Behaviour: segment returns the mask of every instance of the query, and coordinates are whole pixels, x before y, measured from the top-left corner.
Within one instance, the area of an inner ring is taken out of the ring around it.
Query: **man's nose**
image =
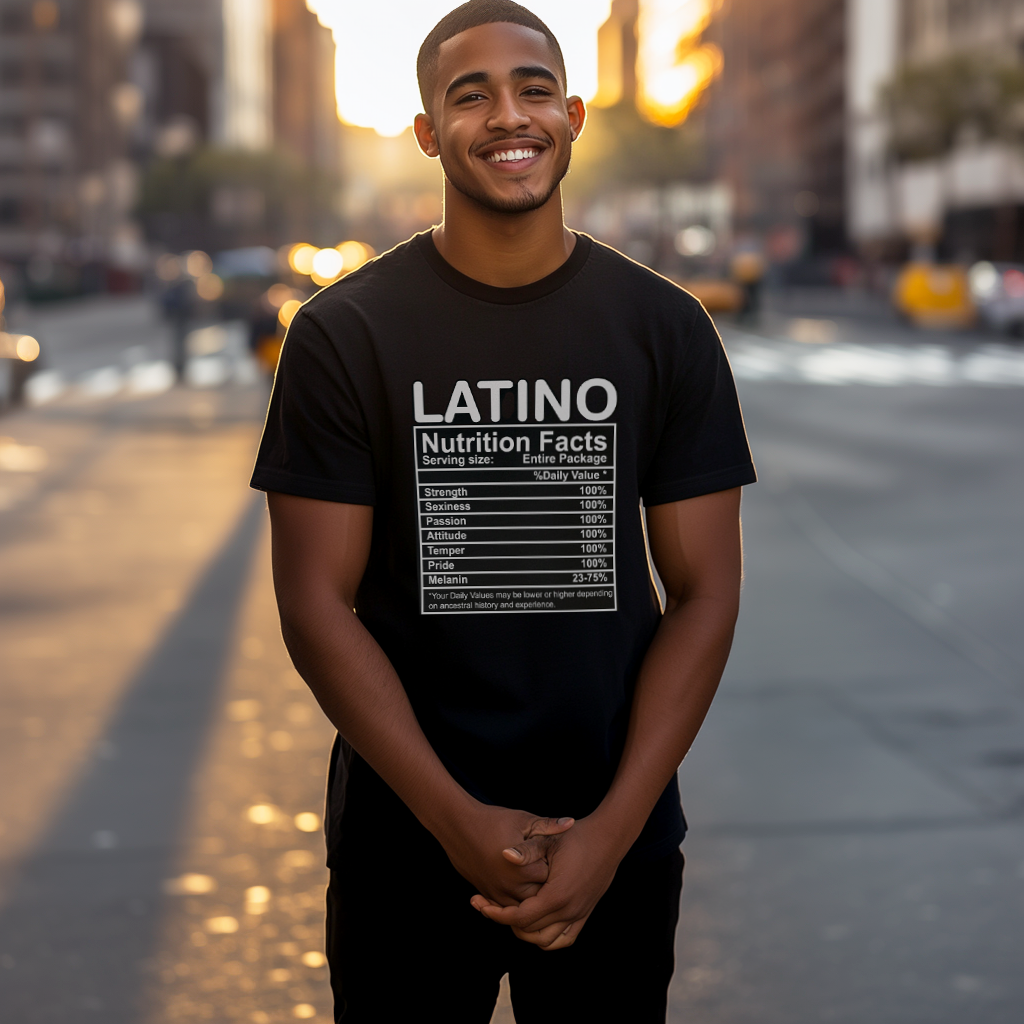
[[[502,90],[498,95],[488,121],[488,128],[493,130],[511,132],[529,126],[531,119],[513,90]]]

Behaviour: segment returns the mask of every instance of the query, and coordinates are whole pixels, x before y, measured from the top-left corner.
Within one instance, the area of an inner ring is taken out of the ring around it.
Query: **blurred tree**
[[[136,213],[144,225],[148,238],[175,252],[195,248],[213,251],[249,245],[277,245],[305,238],[314,224],[317,236],[307,240],[335,245],[342,230],[337,212],[337,181],[322,171],[306,168],[285,153],[206,148],[184,156],[155,160],[143,174]]]
[[[679,127],[662,127],[642,118],[631,99],[606,108],[590,108],[585,129],[574,150],[572,172],[566,183],[575,195],[582,197],[618,186],[660,186],[692,176],[702,168],[705,158],[705,145],[699,118],[691,118]]]
[[[895,158],[906,161],[939,157],[949,152],[965,133],[979,139],[999,139],[1019,144],[1024,143],[1024,65],[1001,63],[989,57],[957,54],[929,64],[905,66],[884,91],[883,98],[890,122],[890,143]]]

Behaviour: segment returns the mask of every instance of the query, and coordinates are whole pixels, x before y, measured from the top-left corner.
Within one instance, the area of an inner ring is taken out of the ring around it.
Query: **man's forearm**
[[[610,790],[591,818],[607,837],[610,844],[622,857],[639,835],[656,802],[687,753],[706,716],[728,659],[737,613],[737,602],[729,597],[699,596],[681,602],[666,612],[641,667],[634,696],[624,752]]]
[[[272,492],[267,495],[272,523],[273,572],[283,635],[294,663],[334,725],[442,845],[456,869],[488,896],[504,906],[528,898],[547,877],[547,864],[540,855],[552,839],[572,827],[572,820],[542,819],[523,810],[492,807],[475,800],[451,777],[422,731],[405,690],[390,661],[353,610],[372,537],[372,511],[369,507],[327,502]],[[525,848],[525,855],[510,860],[501,851]]]
[[[423,733],[403,687],[389,660],[352,610],[337,599],[303,602],[303,607],[292,609],[282,606],[282,632],[293,661],[333,725],[408,806],[425,827],[437,835],[454,817],[465,813],[472,800],[451,777]]]
[[[491,920],[512,926],[519,938],[551,951],[572,944],[612,880],[620,862],[640,834],[656,802],[684,756],[703,722],[728,656],[736,614],[736,600],[703,595],[669,607],[644,660],[637,683],[625,747],[616,775],[604,801],[552,850],[550,879],[535,899],[524,902],[520,908],[502,908],[476,896],[473,905]]]

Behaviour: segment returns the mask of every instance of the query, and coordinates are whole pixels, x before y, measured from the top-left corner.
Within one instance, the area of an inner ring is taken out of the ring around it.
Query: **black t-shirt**
[[[424,232],[312,297],[293,319],[283,350],[252,482],[254,488],[375,507],[370,558],[357,597],[357,614],[394,665],[429,741],[453,776],[478,799],[543,815],[581,817],[593,811],[609,788],[623,747],[634,682],[662,614],[648,564],[640,508],[745,485],[755,479],[729,365],[715,329],[698,301],[674,284],[581,234],[569,259],[552,275],[520,288],[494,288],[463,275],[448,264]],[[373,775],[343,743],[336,752],[328,820],[329,864],[346,827],[345,806],[364,805],[351,790]],[[653,856],[679,843],[686,829],[674,780],[660,800],[633,851]]]

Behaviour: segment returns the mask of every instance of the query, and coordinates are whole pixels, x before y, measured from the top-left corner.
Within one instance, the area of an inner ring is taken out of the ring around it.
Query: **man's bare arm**
[[[458,785],[444,767],[422,731],[395,669],[354,612],[356,594],[369,556],[373,511],[371,507],[313,500],[279,493],[268,493],[272,530],[274,579],[284,639],[296,667],[333,724],[442,844],[458,870],[472,881],[486,887],[495,901],[507,905],[535,892],[548,873],[542,855],[543,839],[527,844],[525,857],[519,863],[501,856],[502,849],[536,836],[555,835],[572,826],[569,818],[559,823],[520,812],[481,804]]]
[[[498,908],[481,896],[474,897],[474,905],[491,919],[513,926],[519,937],[552,950],[571,944],[612,880],[619,863],[639,835],[653,807],[689,749],[704,720],[726,664],[738,610],[742,565],[739,513],[739,488],[647,509],[648,533],[653,559],[667,591],[667,609],[639,673],[624,752],[609,792],[594,813],[578,822],[572,831],[556,840],[550,854],[551,872],[543,889],[519,907]]]

